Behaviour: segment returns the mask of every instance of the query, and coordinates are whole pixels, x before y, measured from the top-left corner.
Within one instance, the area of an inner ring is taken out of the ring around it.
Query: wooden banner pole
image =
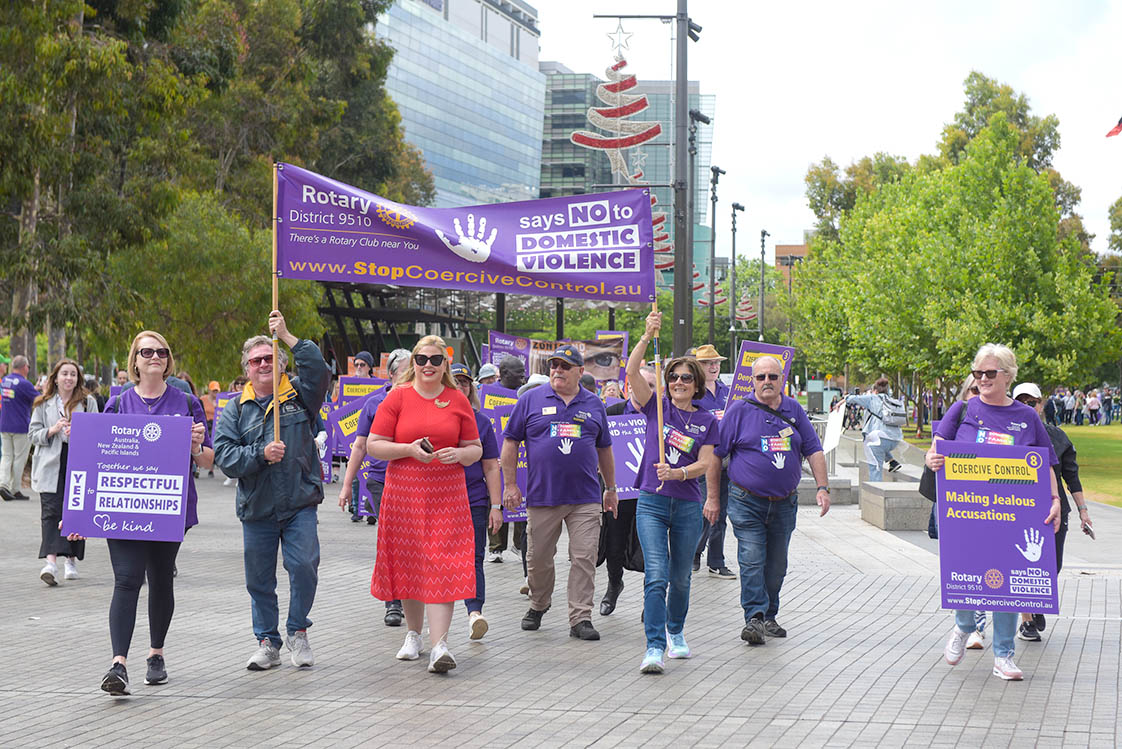
[[[278,192],[278,177],[280,164],[275,162],[273,176],[272,250],[272,310],[279,310],[278,267],[278,218],[277,214]],[[278,341],[277,334],[272,332],[272,348],[273,364],[272,373],[273,395],[273,441],[280,441],[279,408],[279,369],[280,365]]]

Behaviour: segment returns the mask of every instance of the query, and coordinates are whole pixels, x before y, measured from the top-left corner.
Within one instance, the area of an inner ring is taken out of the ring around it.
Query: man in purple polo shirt
[[[824,516],[830,505],[826,463],[821,444],[803,408],[796,400],[783,395],[780,387],[783,367],[775,357],[762,356],[753,363],[753,393],[729,406],[720,424],[720,443],[714,453],[720,458],[729,457],[728,473],[730,481],[728,512],[737,541],[741,581],[741,601],[746,623],[740,637],[752,645],[764,644],[765,636],[786,637],[786,630],[776,622],[781,588],[787,567],[788,547],[796,523],[797,493],[803,459],[807,458],[817,485],[816,500]],[[707,500],[703,512],[712,523],[720,513],[719,503]]]
[[[30,372],[28,358],[18,354],[11,363],[11,372],[0,379],[0,389],[2,400],[0,407],[0,496],[6,501],[30,499],[20,491],[25,466],[30,450],[30,440],[28,434],[32,403],[39,394],[27,377]]]
[[[564,345],[549,356],[549,383],[526,392],[515,404],[506,427],[500,459],[504,481],[503,503],[513,511],[523,500],[515,480],[518,445],[525,440],[528,466],[527,502],[529,551],[528,577],[530,608],[521,623],[522,630],[538,630],[544,613],[550,608],[555,579],[554,557],[563,522],[569,534],[568,611],[571,637],[586,640],[600,640],[591,620],[601,510],[616,513],[618,504],[611,442],[604,405],[594,394],[580,387],[584,359],[573,345]],[[597,468],[608,488],[601,494]]]
[[[367,457],[366,441],[378,407],[384,400],[393,386],[394,381],[412,355],[408,349],[396,349],[390,353],[387,359],[387,366],[390,382],[371,395],[364,405],[360,415],[339,496],[339,506],[345,510],[352,501],[358,502],[359,492],[357,476],[363,462]],[[370,466],[367,476],[367,487],[370,494],[371,505],[369,509],[373,514],[368,517],[368,523],[374,524],[379,514],[382,494],[384,487],[387,462],[370,457]],[[386,601],[385,626],[401,626],[403,619],[403,608],[400,600]]]

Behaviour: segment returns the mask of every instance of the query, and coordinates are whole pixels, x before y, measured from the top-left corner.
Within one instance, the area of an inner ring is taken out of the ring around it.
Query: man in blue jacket
[[[279,543],[290,582],[290,599],[285,638],[294,666],[311,666],[315,661],[305,632],[312,622],[308,617],[316,593],[320,552],[317,530],[317,507],[323,500],[322,477],[316,442],[316,418],[330,384],[330,371],[316,343],[290,335],[280,312],[275,310],[269,316],[269,330],[293,351],[296,374],[291,380],[285,372],[288,356],[278,348],[280,362],[274,362],[271,338],[259,335],[246,340],[242,350],[242,366],[249,380],[239,399],[230,401],[221,413],[214,434],[215,462],[227,476],[237,478],[236,511],[243,525],[245,582],[251,597],[253,626],[259,648],[247,663],[248,670],[265,670],[280,665],[279,613],[276,592],[276,558]],[[281,374],[277,388],[280,416],[280,440],[274,440],[273,366],[279,366]]]

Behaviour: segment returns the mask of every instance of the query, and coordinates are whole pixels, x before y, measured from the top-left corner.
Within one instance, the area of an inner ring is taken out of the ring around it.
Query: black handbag
[[[925,465],[919,484],[919,493],[925,498],[932,502],[936,502],[936,479],[935,472]],[[958,413],[958,421],[956,425],[956,433],[966,414],[966,404]]]

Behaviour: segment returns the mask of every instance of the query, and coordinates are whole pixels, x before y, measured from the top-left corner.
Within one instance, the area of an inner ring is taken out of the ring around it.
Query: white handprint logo
[[[633,459],[634,463],[625,460],[625,466],[633,473],[638,473],[641,465],[644,452],[642,439],[635,438],[627,444],[629,450]]]
[[[1026,544],[1026,548],[1022,549],[1019,544],[1014,544],[1018,551],[1024,556],[1027,561],[1036,562],[1041,558],[1043,542],[1041,534],[1038,529],[1032,528],[1024,530],[1024,537]]]
[[[558,448],[561,453],[568,456],[571,452],[573,444],[572,440],[568,438],[563,438]]]
[[[772,463],[774,467],[778,470],[782,470],[784,468],[785,462],[786,457],[784,453],[776,453],[772,459]]]
[[[458,243],[453,245],[441,230],[437,229],[436,234],[448,249],[460,257],[466,260],[479,263],[487,261],[497,234],[497,229],[492,229],[489,235],[484,239],[486,231],[486,217],[481,217],[479,222],[478,233],[475,229],[475,215],[469,213],[467,217],[467,233],[464,232],[459,218],[454,218],[454,225],[458,239]]]
[[[667,451],[667,458],[668,464],[672,465],[676,465],[681,457],[681,454],[676,448],[672,447]]]

